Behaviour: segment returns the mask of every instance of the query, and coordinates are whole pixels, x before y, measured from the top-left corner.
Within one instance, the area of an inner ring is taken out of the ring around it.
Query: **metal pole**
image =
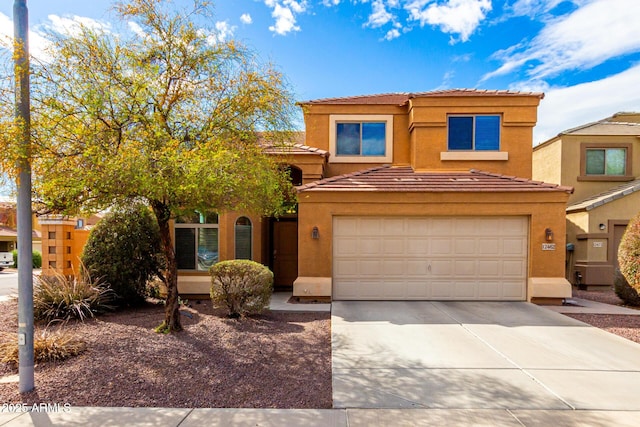
[[[17,143],[21,145],[21,155],[18,161],[18,174],[17,223],[18,247],[18,328],[19,358],[19,389],[20,393],[28,392],[34,389],[34,330],[32,248],[31,168],[30,163],[31,152],[30,139],[30,98],[29,75],[28,20],[28,12],[26,0],[14,0],[14,38],[16,119],[22,126]]]

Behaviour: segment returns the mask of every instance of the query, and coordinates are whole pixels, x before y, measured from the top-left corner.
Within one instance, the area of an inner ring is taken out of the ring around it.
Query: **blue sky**
[[[210,24],[218,29],[220,37],[235,38],[254,49],[262,59],[272,61],[287,75],[298,100],[392,92],[411,92],[455,88],[503,89],[543,91],[546,95],[540,105],[538,123],[534,132],[534,145],[566,129],[607,117],[618,111],[640,111],[640,26],[637,21],[640,11],[640,0],[277,0],[214,0],[215,16]],[[42,29],[79,20],[107,25],[115,18],[108,12],[111,2],[106,0],[26,0],[29,7],[32,51],[38,49]],[[0,36],[12,34],[12,0],[4,0],[0,5]],[[176,0],[176,4],[188,4],[188,0]]]

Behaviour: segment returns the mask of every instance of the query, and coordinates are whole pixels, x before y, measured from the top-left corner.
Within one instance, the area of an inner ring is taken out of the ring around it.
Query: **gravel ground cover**
[[[84,323],[69,323],[65,328],[73,331],[87,342],[87,352],[63,362],[38,364],[35,369],[35,391],[20,396],[17,382],[0,383],[0,403],[68,403],[75,406],[179,407],[287,408],[330,408],[332,403],[331,376],[330,314],[326,313],[267,312],[263,315],[237,320],[227,319],[223,312],[214,310],[208,301],[184,309],[183,332],[170,335],[156,334],[153,329],[163,320],[163,307],[150,305],[137,309],[108,314]],[[0,331],[14,334],[17,329],[17,305],[15,301],[0,303]],[[6,364],[0,364],[0,378],[16,374],[17,370]]]
[[[578,320],[620,336],[640,344],[640,315],[636,316],[632,315],[614,315],[592,314],[566,314],[569,316]],[[572,297],[585,299],[613,305],[623,305],[623,302],[615,294],[612,287],[602,291],[592,291],[578,290],[574,288]],[[638,307],[628,307],[632,309]]]

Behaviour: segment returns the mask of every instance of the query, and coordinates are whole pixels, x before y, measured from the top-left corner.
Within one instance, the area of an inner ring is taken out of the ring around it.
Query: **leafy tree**
[[[122,305],[136,305],[144,301],[147,281],[156,276],[162,277],[161,270],[164,264],[158,227],[157,223],[148,207],[139,204],[135,204],[127,207],[120,207],[107,215],[92,229],[82,254],[82,262],[92,277],[97,278],[108,285],[118,296],[117,304]]]
[[[620,266],[620,270],[630,286],[640,293],[640,212],[630,221],[622,237],[618,251],[618,261]]]
[[[165,280],[167,295],[164,328],[169,331],[181,331],[177,286],[177,266],[169,222],[183,209],[245,210],[268,215],[278,213],[291,188],[286,176],[258,145],[258,132],[270,142],[276,143],[288,137],[286,130],[292,129],[294,105],[283,75],[270,64],[263,64],[247,49],[233,40],[223,40],[211,26],[211,6],[201,0],[194,0],[191,10],[177,10],[166,0],[132,0],[115,4],[114,9],[124,25],[117,28],[98,28],[80,25],[64,34],[51,34],[52,43],[44,60],[32,64],[32,126],[34,190],[51,211],[69,213],[81,210],[90,211],[141,200],[151,208],[157,222],[166,263]],[[11,172],[12,159],[4,160],[5,170]]]

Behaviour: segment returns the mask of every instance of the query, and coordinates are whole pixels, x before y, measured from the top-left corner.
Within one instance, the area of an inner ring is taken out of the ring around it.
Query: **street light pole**
[[[19,357],[19,389],[20,393],[28,392],[34,389],[34,320],[33,297],[32,240],[31,174],[30,112],[29,59],[28,34],[28,12],[26,0],[15,0],[13,9],[14,21],[15,92],[16,118],[21,127],[17,142],[21,148],[18,163],[17,233],[18,239],[18,331]]]

